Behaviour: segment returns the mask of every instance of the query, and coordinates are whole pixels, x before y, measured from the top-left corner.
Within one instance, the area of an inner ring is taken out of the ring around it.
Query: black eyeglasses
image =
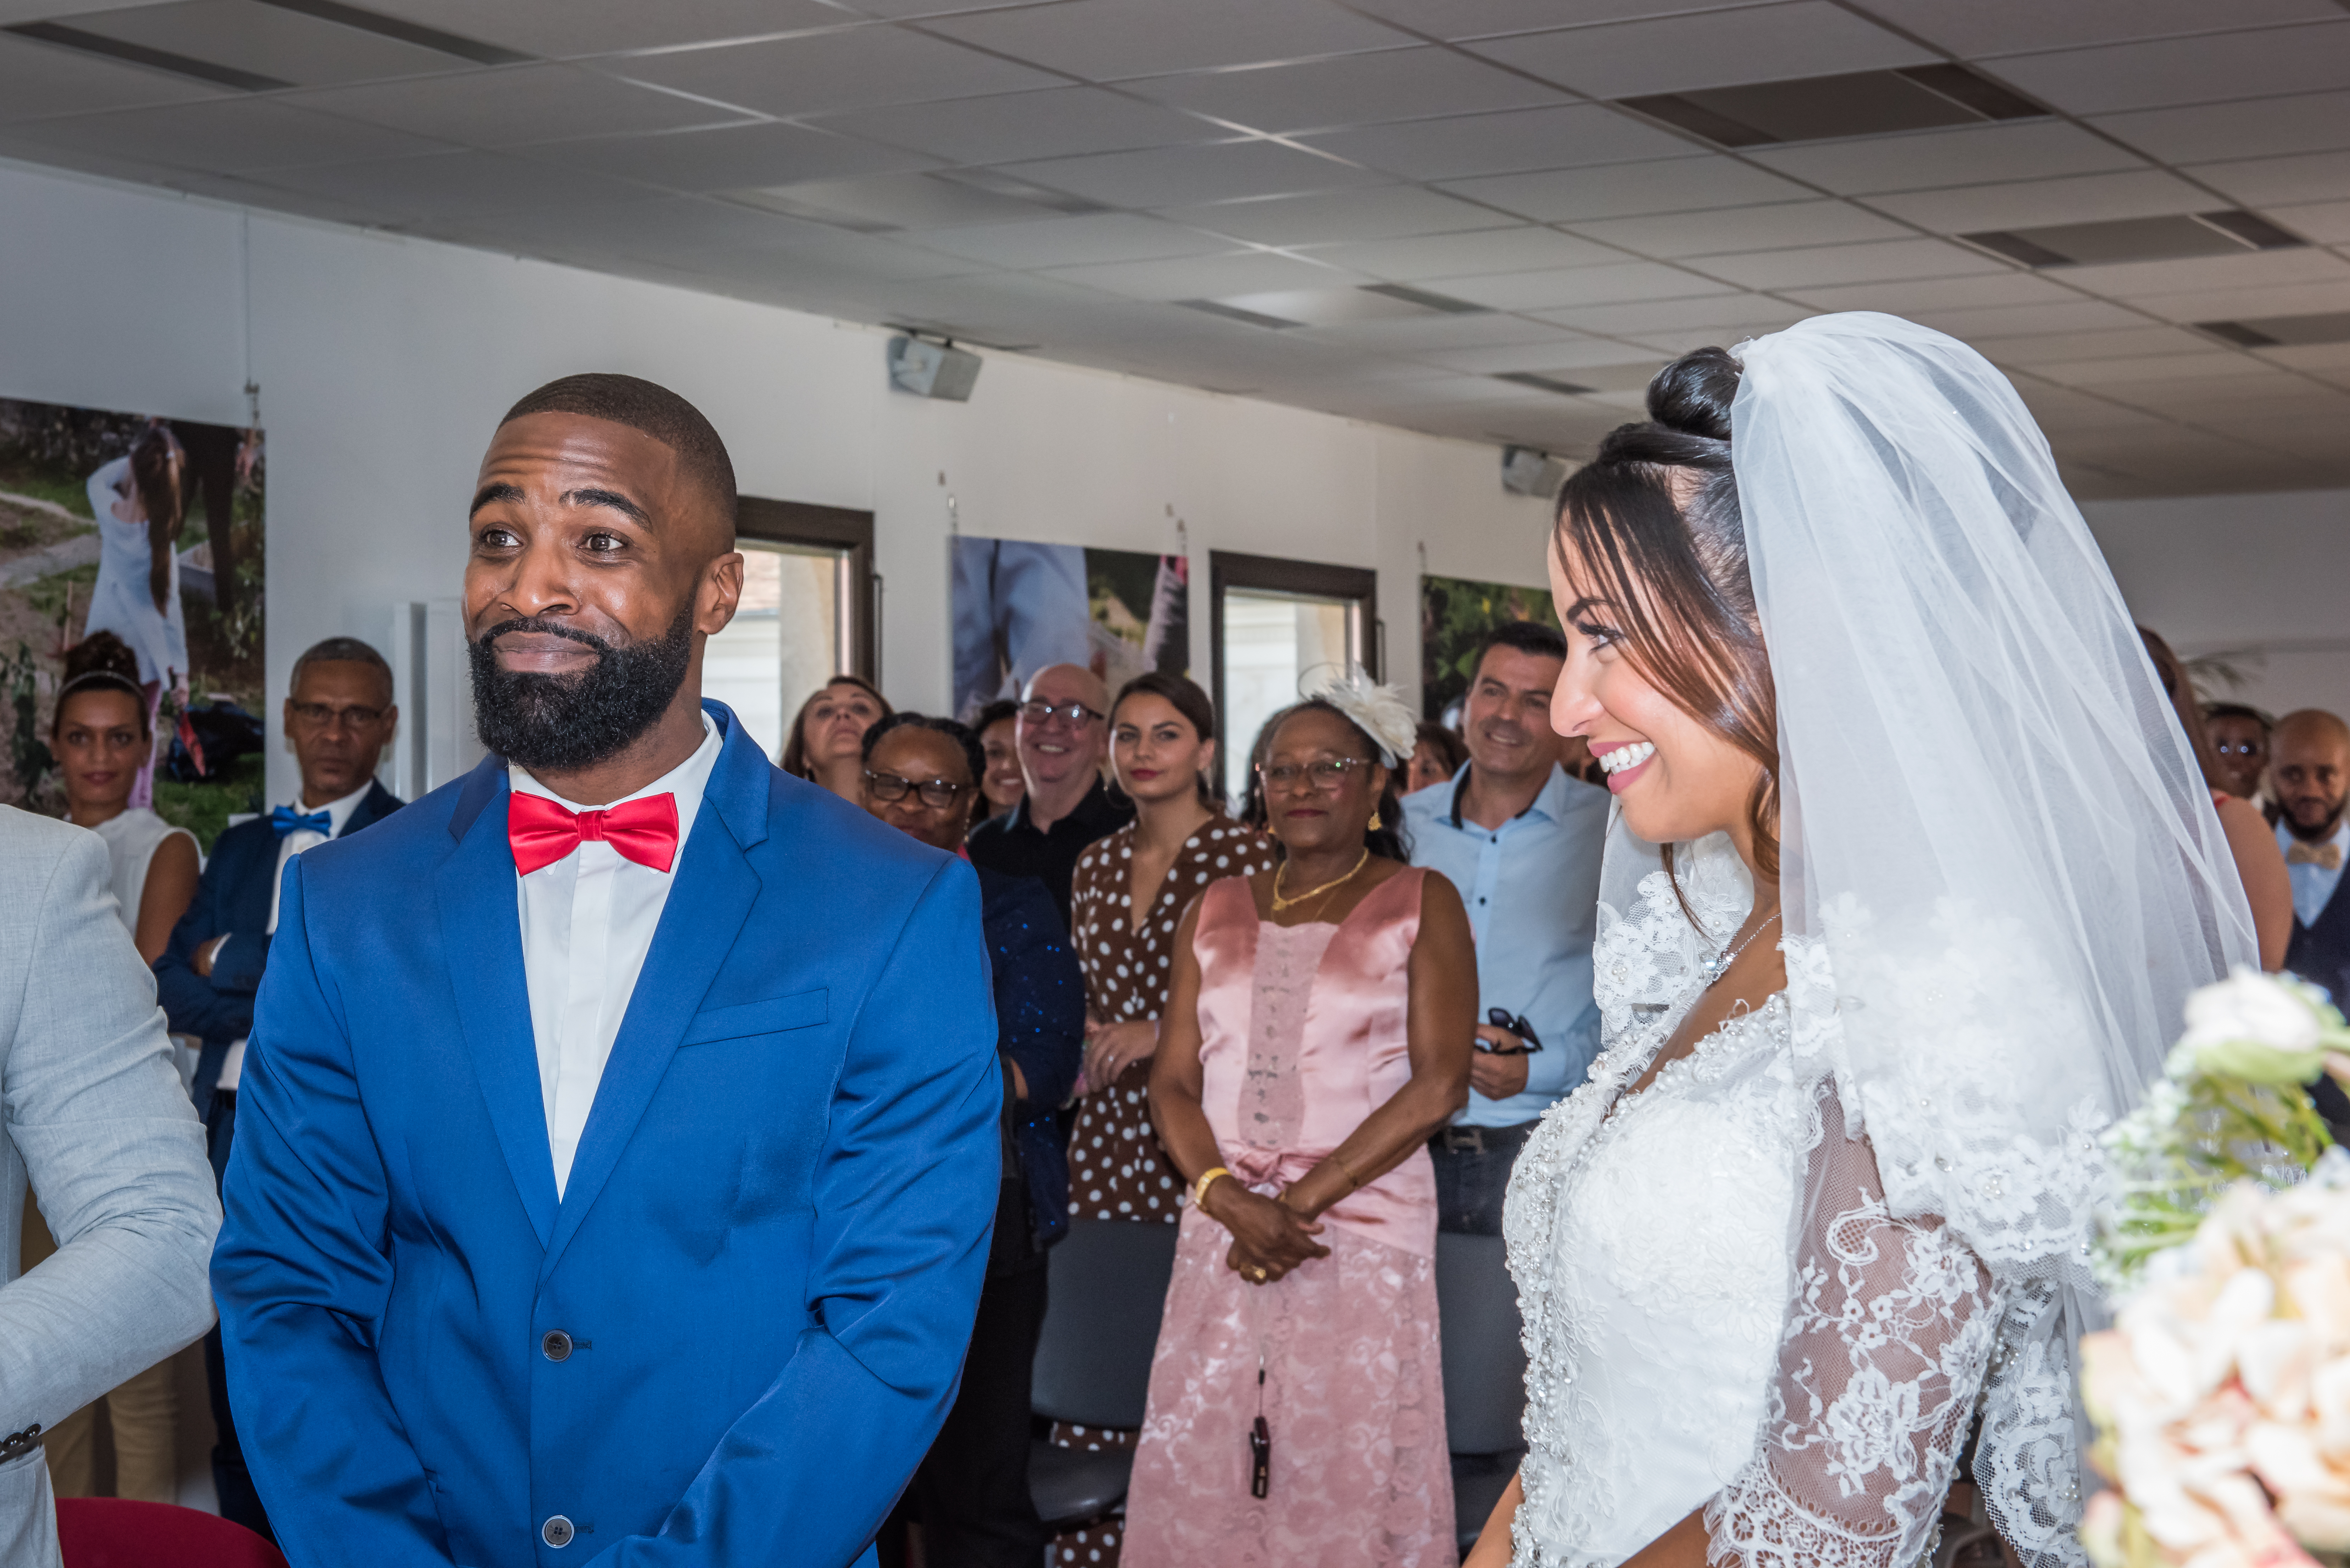
[[[1325,758],[1304,764],[1275,764],[1261,766],[1256,770],[1268,791],[1286,792],[1297,787],[1302,777],[1309,788],[1324,792],[1334,792],[1339,788],[1349,772],[1374,765],[1365,758]]]
[[[918,792],[921,803],[935,809],[948,807],[974,786],[941,779],[915,781],[901,776],[868,770],[864,775],[868,791],[876,800],[890,805],[904,799],[910,791]]]
[[[1071,729],[1081,730],[1105,716],[1079,701],[1073,701],[1056,705],[1031,700],[1021,704],[1017,711],[1020,717],[1031,725],[1040,726],[1057,719]]]
[[[1532,1025],[1521,1015],[1513,1015],[1506,1009],[1494,1007],[1488,1010],[1488,1022],[1491,1026],[1518,1036],[1524,1044],[1515,1048],[1485,1045],[1481,1042],[1477,1048],[1492,1055],[1521,1055],[1540,1052],[1544,1047]]]

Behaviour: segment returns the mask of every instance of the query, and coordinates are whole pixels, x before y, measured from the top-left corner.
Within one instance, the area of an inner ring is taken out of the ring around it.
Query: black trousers
[[[904,1561],[902,1523],[910,1519],[921,1524],[926,1568],[1036,1568],[1048,1538],[1028,1491],[1031,1374],[1045,1308],[1047,1272],[1038,1264],[985,1280],[958,1394],[936,1440],[879,1539],[883,1568],[899,1568]]]
[[[209,1401],[218,1436],[211,1459],[220,1516],[256,1532],[275,1543],[276,1539],[254,1484],[236,1434],[227,1390],[224,1341],[217,1325],[207,1334],[203,1343]],[[226,1168],[233,1139],[237,1095],[231,1090],[214,1093],[206,1120],[208,1154],[218,1186]]]

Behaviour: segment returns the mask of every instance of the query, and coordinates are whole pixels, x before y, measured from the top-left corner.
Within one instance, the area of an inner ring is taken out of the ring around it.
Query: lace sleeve
[[[1849,1139],[1832,1079],[1815,1091],[1819,1137],[1809,1151],[1793,1264],[1792,1294],[1773,1388],[1755,1455],[1708,1507],[1709,1562],[1717,1568],[1906,1568],[1927,1550],[1969,1426],[2000,1317],[1990,1273],[1939,1220],[1900,1220],[1888,1213],[1875,1153],[1866,1138]]]

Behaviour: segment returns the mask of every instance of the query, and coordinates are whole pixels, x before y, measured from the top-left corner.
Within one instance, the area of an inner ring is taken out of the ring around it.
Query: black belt
[[[1430,1137],[1430,1145],[1432,1152],[1458,1154],[1462,1153],[1484,1154],[1522,1145],[1538,1125],[1538,1120],[1506,1127],[1448,1126]]]

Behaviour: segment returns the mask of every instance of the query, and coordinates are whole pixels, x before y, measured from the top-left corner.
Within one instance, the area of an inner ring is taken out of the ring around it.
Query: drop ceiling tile
[[[2305,25],[2134,43],[2000,59],[1984,67],[2037,99],[2074,114],[2088,114],[2350,88],[2350,16]]]
[[[302,86],[321,86],[472,68],[473,61],[252,0],[177,0],[170,4],[134,6],[78,16],[71,25],[86,32]]]
[[[307,112],[263,98],[243,98],[36,121],[16,128],[26,142],[72,148],[176,167],[222,172],[239,172],[430,151],[446,145],[398,131]]]
[[[1566,223],[1795,200],[1813,194],[1802,186],[1725,157],[1703,156],[1503,176],[1445,182],[1445,190],[1542,222]]]
[[[1092,87],[1067,87],[847,112],[823,117],[816,122],[826,129],[922,151],[961,164],[989,164],[1232,139],[1233,132],[1187,115]]]
[[[1428,280],[1430,290],[1503,310],[1554,311],[1566,307],[1682,297],[1734,292],[1728,286],[1661,263],[1630,262],[1584,267]]]
[[[0,123],[48,117],[202,100],[229,96],[228,89],[109,61],[10,35],[0,35]]]
[[[2055,365],[2069,361],[2137,358],[2207,351],[2212,347],[2209,339],[2177,327],[2142,325],[2098,330],[2054,331],[2021,336],[1989,337],[1980,333],[1956,333],[1998,364],[2022,366]]]
[[[1733,329],[1761,322],[1772,324],[1765,330],[1790,324],[1815,312],[1758,295],[1733,292],[1708,297],[1616,304],[1600,306],[1545,310],[1536,313],[1537,319],[1619,339],[1647,343],[1667,335],[1684,333],[1726,335]]]
[[[1596,97],[1609,99],[1933,63],[1941,57],[1826,0],[1793,0],[1787,4],[1581,27],[1473,44],[1473,52]]]
[[[2007,265],[1968,248],[1935,239],[1908,239],[1692,258],[1688,265],[1748,288],[1773,290],[1807,289],[1828,286],[1958,276],[2007,271]]]
[[[1071,75],[1098,81],[1184,70],[1206,69],[1402,47],[1415,40],[1377,22],[1315,0],[1189,0],[1173,6],[1158,0],[1073,0],[1067,4],[1041,5],[948,18],[927,26],[935,32]]]
[[[1412,185],[1392,185],[1358,190],[1165,210],[1163,217],[1248,242],[1287,247],[1399,238],[1503,227],[1513,220],[1488,208]]]
[[[1863,9],[1969,58],[2216,31],[2222,27],[2249,27],[2298,21],[2328,19],[2339,14],[2327,0],[2230,0],[2222,7],[2202,0],[1862,0]]]
[[[2154,296],[2132,301],[2139,309],[2160,319],[2185,323],[2225,319],[2256,319],[2274,316],[2293,316],[2350,311],[2350,281],[2315,281],[2274,286],[2224,289]]]
[[[819,0],[660,0],[657,5],[639,0],[367,0],[373,8],[453,34],[551,58],[578,57],[636,49],[669,47],[713,40],[765,36],[791,31],[840,26],[855,17]]]
[[[200,179],[230,178],[226,176],[210,176],[192,171],[172,169],[141,159],[128,158],[80,149],[48,146],[22,140],[15,127],[0,126],[0,159],[15,160],[29,165],[66,170],[134,183],[152,184],[171,190]]]
[[[2147,169],[1875,196],[1870,203],[1893,216],[1937,233],[1956,234],[2177,214],[2213,209],[2210,192],[2163,171]]]
[[[2196,291],[2241,290],[2314,283],[2350,282],[2350,263],[2319,249],[2299,249],[2061,268],[2063,281],[2085,292],[2116,299],[2137,299]]]
[[[966,258],[948,256],[895,238],[845,233],[834,233],[795,241],[771,252],[775,268],[785,276],[797,270],[832,270],[874,279],[895,281],[933,280],[988,271],[984,265]]]
[[[1600,105],[1582,104],[1419,120],[1319,134],[1300,140],[1345,159],[1412,180],[1446,180],[1670,157],[1685,157],[1704,150],[1692,140]]]
[[[759,123],[743,126],[627,138],[598,139],[553,143],[529,150],[534,159],[599,174],[689,192],[752,188],[920,168],[933,161],[921,156],[791,124]]]
[[[569,66],[550,63],[282,95],[274,101],[452,142],[493,148],[587,136],[629,135],[743,120],[744,116],[689,99],[627,83]]]
[[[309,192],[361,206],[381,223],[400,227],[435,217],[499,212],[624,205],[645,195],[642,191],[588,173],[484,151],[462,151],[415,157],[270,171],[265,182],[299,192]]]
[[[609,67],[618,75],[779,116],[805,116],[832,111],[996,94],[1062,85],[1055,76],[943,40],[892,26],[867,26],[761,42],[716,46],[635,57]]]
[[[1625,259],[1620,253],[1544,226],[1518,227],[1314,247],[1311,257],[1383,278],[1407,282],[1440,276],[1456,276],[1592,265]]]
[[[2266,208],[2350,199],[2350,151],[2196,165],[2189,173],[2249,206]]]
[[[1450,40],[1470,39],[1711,10],[1722,10],[1754,4],[1756,0],[1350,0],[1353,8],[1390,20],[1418,32]]]
[[[2016,270],[1913,281],[1860,284],[1829,287],[1809,286],[1789,291],[1792,299],[1823,311],[1873,310],[1908,316],[1925,311],[2022,306],[2082,301],[2082,294],[2040,275]]]
[[[1756,162],[1841,194],[1866,194],[2000,181],[2032,179],[2143,167],[2142,159],[2073,124],[2047,119],[1960,128],[1785,148],[1757,147],[1746,152]]]
[[[2270,207],[2267,213],[2272,220],[2314,243],[2336,245],[2350,243],[2350,202],[2334,202],[2295,206]]]
[[[2097,129],[2165,161],[2178,164],[2271,156],[2350,148],[2350,91],[2299,95],[2104,116],[2092,122]]]
[[[1575,233],[1586,238],[1656,257],[1673,258],[1697,254],[1911,237],[1912,230],[1843,202],[1821,200],[1582,223],[1572,226]]]
[[[1006,166],[1005,171],[1025,181],[1118,207],[1155,208],[1344,189],[1388,182],[1382,175],[1267,141],[1251,141],[1193,147],[1167,148],[1026,162]]]
[[[1547,338],[1531,335],[1524,342],[1475,348],[1438,351],[1423,356],[1430,363],[1462,372],[1491,375],[1517,371],[1557,371],[1561,379],[1598,388],[1623,385],[1627,363],[1638,363],[1638,384],[1644,386],[1661,362],[1654,356],[1642,358],[1618,341],[1584,337]]]
[[[2190,379],[2211,381],[2253,377],[2273,377],[2275,370],[2245,354],[2208,348],[2199,351],[2144,357],[2106,358],[2035,362],[2033,373],[2061,385],[2098,388],[2127,400],[2130,387]]]
[[[2342,373],[2350,371],[2350,344],[2328,344],[2272,348],[2256,351],[2263,359],[2290,369],[2337,377]]]
[[[1302,63],[1197,73],[1128,81],[1126,90],[1189,110],[1273,133],[1290,133],[1400,120],[1561,104],[1566,96],[1558,90],[1447,49],[1421,47],[1357,54]]]
[[[1412,355],[1440,349],[1507,344],[1555,334],[1555,328],[1505,314],[1430,316],[1426,317],[1352,323],[1340,327],[1306,328],[1314,339],[1343,344],[1357,349]]]
[[[1230,252],[1229,242],[1151,217],[1125,213],[1100,213],[936,231],[922,234],[917,242],[929,248],[1003,267],[1021,268],[1131,262]]]
[[[1350,275],[1287,256],[1263,252],[1243,252],[1190,258],[1042,269],[1038,275],[1133,297],[1168,301],[1225,296],[1284,289],[1339,286],[1357,280]]]
[[[2074,296],[2051,303],[1945,308],[1926,305],[1912,306],[1898,312],[1916,322],[1972,343],[1990,338],[2016,339],[2027,334],[2087,334],[2146,328],[2147,319],[2137,312],[2110,302]]]
[[[2122,406],[2103,396],[2066,389],[2025,375],[2011,377],[2011,382],[2028,409],[2043,428],[2072,431],[2126,431],[2158,437],[2167,428],[2140,411]]]

